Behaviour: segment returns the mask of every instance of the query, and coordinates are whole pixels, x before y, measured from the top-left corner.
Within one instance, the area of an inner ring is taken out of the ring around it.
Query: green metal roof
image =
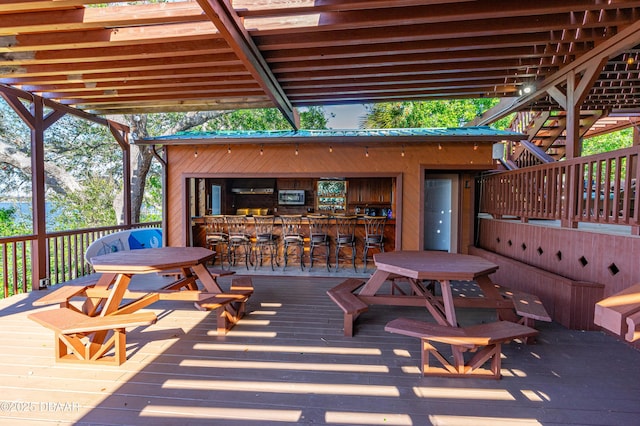
[[[439,128],[364,129],[346,130],[307,130],[243,131],[184,132],[173,135],[147,138],[138,143],[148,143],[153,142],[161,144],[165,142],[182,143],[196,139],[201,140],[243,140],[247,141],[251,140],[294,139],[345,139],[354,138],[354,140],[370,138],[423,138],[427,139],[434,138],[469,138],[503,140],[517,140],[524,139],[525,135],[515,132],[495,129],[484,126],[479,127]]]

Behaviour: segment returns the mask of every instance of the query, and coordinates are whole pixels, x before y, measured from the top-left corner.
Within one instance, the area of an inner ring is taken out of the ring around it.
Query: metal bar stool
[[[310,268],[313,268],[314,258],[318,257],[314,253],[317,248],[321,248],[325,250],[324,258],[328,272],[330,269],[330,265],[329,261],[330,255],[330,238],[328,233],[329,225],[329,217],[324,215],[309,215],[308,217],[310,232],[309,236],[310,242],[309,254],[310,260]]]
[[[220,258],[221,267],[224,268],[224,260],[227,256],[228,234],[226,231],[225,215],[209,215],[204,217],[205,237],[206,247],[216,253],[212,264],[215,265],[217,257]]]
[[[249,269],[251,249],[251,238],[247,230],[247,217],[243,215],[225,215],[225,221],[227,225],[227,231],[229,237],[227,247],[227,256],[229,267],[237,265],[236,264],[241,254],[244,259],[246,268]]]
[[[274,234],[274,225],[275,217],[272,215],[254,215],[253,218],[255,222],[255,229],[253,246],[255,255],[255,263],[254,268],[257,269],[258,265],[263,266],[263,258],[267,252],[270,258],[271,268],[274,272],[274,263],[279,266],[279,263],[277,259],[277,248],[278,236]]]
[[[283,271],[286,269],[289,258],[289,250],[292,246],[296,252],[297,250],[297,257],[300,264],[301,270],[304,270],[304,235],[302,229],[302,215],[282,215],[280,217],[282,221],[282,226],[283,254],[284,262],[283,267]]]
[[[379,252],[384,252],[384,228],[386,221],[386,217],[382,216],[364,216],[365,230],[365,234],[363,254],[364,271],[366,273],[368,257],[368,251],[373,248],[379,250]]]
[[[355,229],[357,220],[357,216],[354,215],[350,216],[335,216],[336,224],[335,249],[335,271],[338,271],[340,262],[340,261],[348,259],[344,256],[340,256],[343,249],[349,249],[352,264],[355,272],[357,272],[356,263],[356,244]]]

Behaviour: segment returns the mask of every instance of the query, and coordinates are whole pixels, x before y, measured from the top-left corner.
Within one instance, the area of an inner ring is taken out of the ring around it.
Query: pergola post
[[[45,178],[44,155],[44,106],[42,102],[42,98],[35,98],[32,104],[32,111],[33,125],[31,128],[31,153],[32,175],[32,190],[33,232],[36,237],[32,244],[32,288],[36,288],[41,289],[46,287],[46,279],[48,275],[46,257],[47,251],[46,228]]]
[[[108,126],[114,136],[123,150],[124,209],[125,224],[131,225],[131,211],[130,152],[128,140],[128,127],[57,103],[17,89],[0,85],[0,95],[12,108],[25,124],[29,127],[31,136],[32,199],[32,230],[34,237],[31,249],[31,267],[32,289],[42,289],[46,288],[48,276],[47,261],[48,252],[46,222],[44,132],[59,119],[68,113],[96,123]],[[30,108],[26,107],[20,99],[26,99],[30,104]],[[51,112],[45,115],[45,107],[51,108]]]

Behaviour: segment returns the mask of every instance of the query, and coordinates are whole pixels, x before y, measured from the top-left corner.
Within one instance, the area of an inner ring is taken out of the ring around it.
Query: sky
[[[361,119],[366,113],[365,106],[360,104],[354,104],[352,105],[345,105],[325,106],[324,108],[328,115],[332,113],[336,117],[329,117],[327,126],[332,129],[336,130],[341,129],[359,129]]]

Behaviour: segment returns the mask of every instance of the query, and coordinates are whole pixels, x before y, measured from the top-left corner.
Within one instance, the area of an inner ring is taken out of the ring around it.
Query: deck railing
[[[161,222],[151,222],[125,226],[114,226],[47,233],[47,251],[46,258],[48,275],[46,279],[49,284],[56,284],[92,273],[91,265],[85,261],[84,254],[89,245],[94,241],[103,236],[123,230],[161,226]],[[0,277],[2,281],[0,292],[0,299],[15,294],[30,291],[32,287],[31,278],[31,242],[37,239],[35,235],[0,238]]]
[[[491,214],[495,217],[514,216],[524,221],[531,219],[551,219],[560,220],[563,226],[574,227],[580,222],[630,225],[633,233],[637,235],[640,228],[639,214],[640,210],[635,207],[636,182],[640,181],[640,170],[638,166],[639,146],[633,147],[602,154],[535,166],[522,169],[485,175],[480,180],[480,212]]]

